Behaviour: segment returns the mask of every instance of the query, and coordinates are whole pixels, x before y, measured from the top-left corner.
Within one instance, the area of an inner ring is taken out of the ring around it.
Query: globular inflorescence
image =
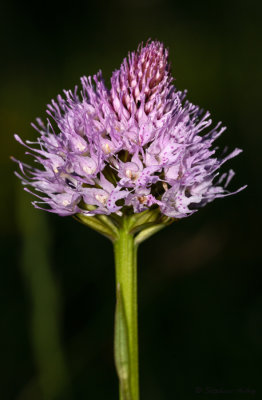
[[[213,147],[213,143],[225,129],[220,123],[212,127],[209,113],[202,110],[185,99],[187,93],[176,90],[171,76],[167,50],[161,42],[151,41],[144,46],[140,44],[137,51],[128,55],[119,68],[112,74],[110,90],[105,87],[101,71],[93,77],[81,77],[81,90],[66,91],[48,106],[48,116],[46,124],[37,118],[37,124],[33,125],[39,133],[36,143],[22,141],[16,134],[15,139],[29,149],[28,154],[33,155],[36,163],[36,168],[18,161],[22,174],[17,174],[26,188],[38,198],[33,204],[37,208],[41,208],[63,216],[77,214],[85,215],[138,213],[153,207],[158,208],[163,215],[176,218],[186,217],[216,198],[229,195],[227,187],[234,174],[232,170],[227,173],[220,173],[220,168],[225,161],[238,155],[242,150],[237,149],[222,157],[216,155],[217,149]]]

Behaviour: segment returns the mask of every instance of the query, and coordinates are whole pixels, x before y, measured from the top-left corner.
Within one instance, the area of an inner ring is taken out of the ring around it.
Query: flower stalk
[[[138,333],[137,310],[137,244],[135,243],[134,234],[130,233],[130,217],[123,218],[123,225],[119,232],[119,237],[114,243],[115,264],[116,272],[116,296],[117,300],[116,304],[115,327],[115,343],[114,347],[115,353],[115,360],[120,386],[120,400],[139,400],[139,374],[138,351]]]
[[[114,338],[114,352],[116,369],[119,380],[119,386],[120,400],[139,400],[139,367],[138,344],[138,322],[137,281],[137,252],[139,244],[157,232],[175,221],[175,219],[167,217],[161,214],[157,208],[136,214],[128,213],[128,211],[120,217],[114,213],[109,216],[103,215],[95,215],[90,217],[79,213],[74,217],[80,222],[95,230],[111,240],[114,248],[115,262],[116,290],[115,329]],[[89,205],[88,209],[92,210]]]

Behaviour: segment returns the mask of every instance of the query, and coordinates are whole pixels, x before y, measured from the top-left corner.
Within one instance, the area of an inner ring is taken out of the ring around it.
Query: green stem
[[[121,318],[116,318],[115,335],[115,353],[116,361],[120,383],[120,400],[139,400],[139,382],[138,359],[138,338],[137,315],[137,246],[135,243],[133,234],[130,233],[130,217],[124,217],[122,226],[119,230],[118,238],[114,241],[114,246],[116,273],[116,289],[121,290],[120,297],[118,292],[116,297],[121,299],[122,306],[117,305],[117,310],[121,308],[124,322],[126,325],[126,341],[124,337],[118,342],[119,334],[119,329],[121,332],[120,322]],[[125,360],[127,360],[128,366],[124,376],[125,381],[120,379],[122,379],[117,360],[118,356],[126,352]],[[122,349],[117,348],[122,346]],[[127,347],[126,350],[123,346]]]

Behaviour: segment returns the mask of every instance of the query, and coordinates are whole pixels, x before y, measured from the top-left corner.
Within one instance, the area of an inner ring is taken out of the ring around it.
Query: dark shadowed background
[[[170,226],[141,246],[139,253],[139,308],[141,400],[241,399],[262,398],[261,366],[262,362],[261,221],[260,189],[261,175],[261,9],[258,1],[228,1],[117,0],[95,2],[81,1],[57,4],[45,2],[14,4],[6,1],[1,7],[1,149],[1,200],[0,359],[0,400],[117,400],[118,390],[113,361],[114,268],[112,247],[109,241],[70,218],[63,218],[36,210],[30,204],[31,196],[23,192],[20,182],[13,175],[14,165],[9,158],[10,154],[26,161],[24,150],[12,137],[16,132],[24,139],[35,139],[36,133],[29,125],[38,115],[44,119],[46,104],[59,93],[78,84],[80,75],[93,75],[101,68],[108,85],[112,70],[118,68],[124,56],[150,37],[162,41],[169,47],[173,73],[178,89],[189,89],[188,99],[211,111],[215,123],[221,119],[228,129],[217,142],[221,146],[244,148],[243,154],[228,163],[237,173],[231,184],[232,190],[247,183],[249,188],[238,195],[215,201],[191,217]]]

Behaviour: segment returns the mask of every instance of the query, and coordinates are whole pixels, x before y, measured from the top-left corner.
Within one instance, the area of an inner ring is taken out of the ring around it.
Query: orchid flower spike
[[[221,157],[212,145],[225,129],[220,122],[213,127],[209,112],[205,112],[185,99],[186,93],[177,90],[173,84],[168,57],[168,50],[159,41],[148,41],[144,47],[142,43],[135,52],[131,53],[123,61],[119,69],[113,72],[111,80],[111,90],[107,89],[100,71],[94,77],[81,77],[81,91],[65,91],[63,96],[59,96],[48,105],[47,114],[52,118],[53,122],[48,118],[46,124],[37,118],[37,125],[33,125],[39,134],[35,148],[31,143],[22,141],[16,134],[15,139],[29,149],[28,154],[32,155],[38,167],[33,167],[17,160],[22,174],[17,174],[26,187],[30,187],[37,200],[33,202],[34,206],[63,216],[75,214],[85,216],[139,213],[153,208],[166,217],[178,219],[191,215],[201,207],[217,198],[242,191],[243,187],[230,194],[227,188],[234,174],[232,170],[227,173],[220,174],[220,167],[228,160],[238,155],[242,150],[237,149]]]

